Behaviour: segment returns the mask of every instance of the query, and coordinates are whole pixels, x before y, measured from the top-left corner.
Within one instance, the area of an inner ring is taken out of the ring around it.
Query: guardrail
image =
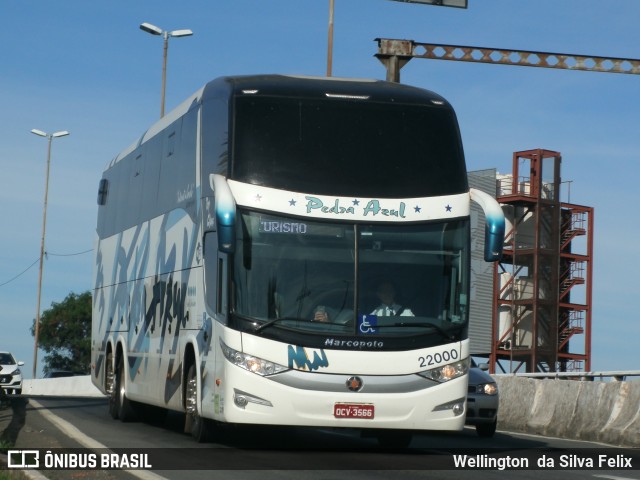
[[[601,442],[612,445],[638,447],[640,443],[640,381],[618,381],[624,378],[640,376],[640,371],[617,371],[613,372],[572,372],[517,374],[503,374],[494,376],[498,384],[499,398],[498,428],[510,431],[518,431],[549,436]],[[597,379],[601,380],[611,377],[614,381],[592,381]]]
[[[599,372],[595,371],[591,372],[547,372],[525,373],[511,373],[495,374],[496,377],[512,377],[510,376],[546,379],[564,379],[586,381],[593,381],[598,380],[602,381],[607,378],[611,378],[615,381],[625,381],[629,377],[640,377],[640,370],[633,370],[629,371],[607,371]]]
[[[23,382],[22,394],[26,396],[64,396],[95,397],[104,396],[92,383],[90,375],[67,377],[44,379],[25,379]]]

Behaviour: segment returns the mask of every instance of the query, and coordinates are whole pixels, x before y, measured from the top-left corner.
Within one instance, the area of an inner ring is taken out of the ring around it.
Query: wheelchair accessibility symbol
[[[360,333],[365,334],[373,334],[378,333],[377,322],[377,315],[362,315],[359,319],[358,326]]]

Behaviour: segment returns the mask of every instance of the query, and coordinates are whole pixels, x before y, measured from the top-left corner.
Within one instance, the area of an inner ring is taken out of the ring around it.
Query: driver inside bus
[[[382,281],[376,290],[376,295],[380,303],[371,313],[371,315],[382,316],[415,316],[411,309],[400,304],[396,303],[396,290],[392,282],[388,281]],[[331,308],[323,306],[318,306],[315,311],[313,320],[319,322],[330,322],[334,318],[336,323],[346,323],[350,318],[344,320],[345,311],[337,313]],[[347,313],[351,316],[351,310]]]
[[[415,316],[413,312],[408,308],[400,304],[396,303],[396,290],[392,282],[388,281],[382,281],[376,290],[376,295],[381,303],[371,312],[371,315],[382,316]]]

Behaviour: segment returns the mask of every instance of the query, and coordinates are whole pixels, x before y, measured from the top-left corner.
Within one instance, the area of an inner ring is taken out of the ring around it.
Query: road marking
[[[624,477],[605,475],[592,475],[593,477],[606,479],[611,480],[636,480],[628,477]]]
[[[85,434],[76,427],[47,409],[41,404],[31,397],[28,402],[33,405],[38,411],[63,433],[70,437],[85,447],[91,449],[102,449],[109,450],[111,449]],[[167,480],[166,477],[163,477],[150,471],[138,470],[122,470],[142,480]]]

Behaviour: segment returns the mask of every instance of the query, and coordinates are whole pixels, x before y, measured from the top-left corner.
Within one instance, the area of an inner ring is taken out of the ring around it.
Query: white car
[[[23,366],[24,362],[20,361],[16,361],[11,353],[4,351],[0,351],[0,387],[8,394],[14,394],[19,395],[22,391],[22,385],[23,379],[21,371],[19,367]]]

